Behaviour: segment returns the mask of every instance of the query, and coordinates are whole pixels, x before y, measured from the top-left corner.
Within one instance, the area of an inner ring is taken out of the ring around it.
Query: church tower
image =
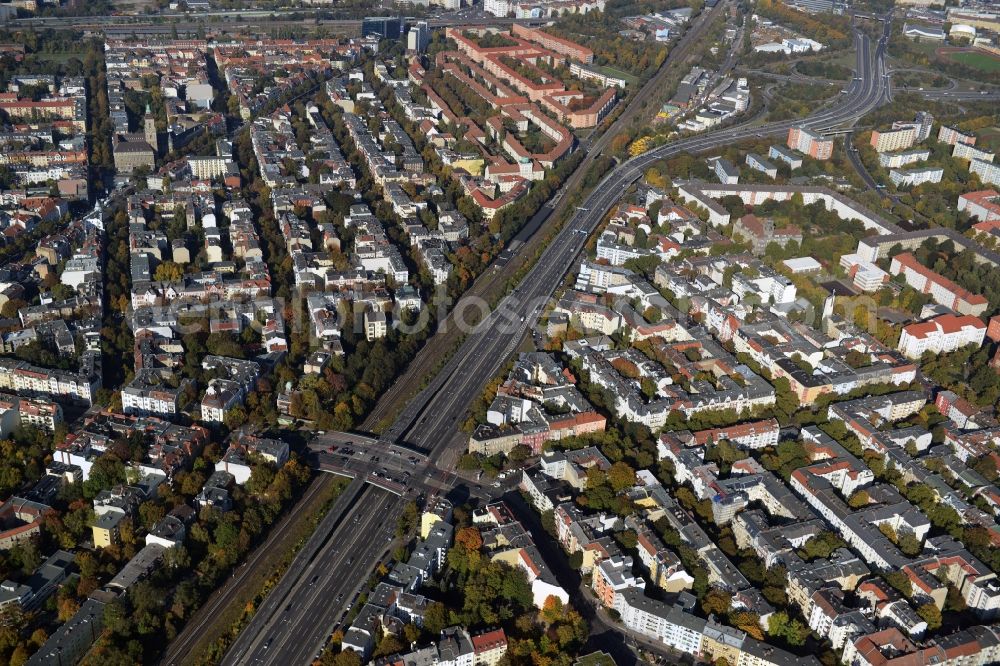
[[[158,143],[158,134],[156,128],[155,118],[151,111],[150,107],[147,103],[145,115],[143,119],[144,135],[146,141],[153,149],[154,153],[158,154],[159,150]]]

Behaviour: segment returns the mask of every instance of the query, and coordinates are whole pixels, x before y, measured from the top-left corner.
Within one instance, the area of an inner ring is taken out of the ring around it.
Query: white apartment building
[[[723,158],[715,160],[713,167],[717,177],[722,184],[731,185],[737,184],[739,180],[739,170],[729,161]]]
[[[514,3],[509,2],[509,0],[484,0],[483,5],[483,11],[488,14],[498,17],[506,17],[512,10]]]
[[[970,172],[979,176],[980,180],[984,183],[994,185],[1000,185],[1000,165],[978,159],[973,159],[970,164]]]
[[[622,593],[619,611],[622,623],[631,630],[638,632],[685,654],[697,655],[701,652],[704,633],[705,621],[681,610],[645,596],[643,589],[631,589]]]
[[[991,152],[977,148],[973,145],[958,142],[954,146],[952,156],[958,158],[970,160],[979,160],[989,162],[993,162],[995,158],[995,154]]]
[[[855,286],[865,292],[877,291],[888,281],[889,275],[873,263],[868,261],[857,253],[843,254],[839,262],[852,278]]]
[[[24,395],[44,395],[81,400],[88,403],[92,402],[94,392],[101,386],[99,376],[91,376],[85,373],[78,374],[33,366],[25,362],[11,359],[0,359],[0,388]]]
[[[79,288],[80,285],[90,280],[98,280],[101,273],[100,259],[96,257],[82,256],[74,256],[67,261],[60,277],[60,282],[75,289]]]
[[[776,166],[762,157],[753,153],[748,153],[745,159],[746,163],[750,168],[761,172],[771,178],[776,178],[778,174]]]
[[[222,423],[226,415],[235,407],[242,403],[243,395],[242,387],[238,382],[214,377],[209,383],[201,403],[201,420],[213,423]]]
[[[965,134],[953,128],[942,125],[939,130],[938,141],[950,145],[954,145],[957,143],[965,143],[971,145],[976,144],[976,136],[969,134]]]
[[[382,311],[371,308],[367,308],[364,314],[364,321],[366,340],[371,341],[387,336],[388,328],[386,314]]]
[[[982,222],[995,222],[1000,221],[1000,194],[995,190],[985,190],[961,194],[958,200],[958,211],[967,212],[969,216]]]
[[[641,248],[623,244],[617,242],[614,233],[610,232],[606,232],[599,238],[596,249],[596,259],[606,259],[613,266],[622,266],[629,260],[649,255],[649,251]]]
[[[879,154],[879,163],[881,167],[890,169],[902,167],[910,164],[927,160],[930,156],[930,152],[927,148],[901,152],[887,152]]]
[[[227,174],[232,164],[231,158],[219,156],[193,156],[188,158],[188,163],[190,167],[194,178],[202,180],[209,180],[223,176]]]
[[[906,357],[917,360],[924,352],[943,353],[954,351],[970,344],[982,346],[986,331],[986,326],[979,318],[969,315],[959,315],[946,314],[926,322],[909,325],[903,328],[898,345],[898,350]]]
[[[20,398],[17,406],[19,414],[19,419],[22,426],[38,428],[51,432],[55,430],[56,425],[63,422],[63,412],[60,405],[52,401],[27,398]]]
[[[375,273],[382,273],[393,278],[399,285],[408,282],[409,275],[407,267],[395,247],[380,247],[371,251],[365,252],[360,249],[357,253],[357,258],[361,266],[367,271]]]
[[[122,406],[124,414],[161,415],[166,416],[176,414],[178,410],[177,396],[174,392],[153,390],[147,391],[125,387],[122,391]]]
[[[926,168],[924,169],[914,169],[910,170],[894,169],[890,170],[890,178],[897,187],[909,186],[911,187],[920,185],[926,183],[936,183],[940,182],[943,176],[943,168]]]
[[[914,127],[906,127],[904,128],[886,131],[873,131],[871,138],[871,145],[878,153],[901,151],[911,147],[916,143],[917,135],[917,129]]]
[[[121,389],[122,407],[125,414],[170,416],[178,413],[180,396],[186,387],[190,384],[190,380],[182,380],[175,385],[171,385],[175,379],[172,373],[166,371],[162,372],[151,369],[144,369],[137,372],[132,381]]]

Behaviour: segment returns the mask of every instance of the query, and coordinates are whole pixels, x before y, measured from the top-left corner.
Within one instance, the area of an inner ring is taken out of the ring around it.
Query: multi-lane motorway
[[[366,485],[359,493],[349,494],[351,505],[345,512],[331,510],[327,517],[340,523],[330,537],[314,548],[305,547],[289,568],[288,572],[262,604],[249,625],[235,641],[220,664],[227,666],[263,664],[301,665],[310,663],[325,644],[344,611],[350,606],[372,570],[373,564],[384,556],[391,543],[395,525],[403,500],[393,493]],[[330,534],[330,529],[320,525],[316,534]]]
[[[910,87],[902,87],[895,90],[919,95],[927,99],[947,101],[992,101],[1000,99],[1000,91],[992,90],[962,90],[954,87],[947,89],[929,89]],[[789,75],[779,74],[765,70],[747,69],[740,72],[782,82],[805,84],[823,84],[833,86],[843,85],[844,81],[809,76],[797,73]]]
[[[856,30],[857,76],[832,104],[806,119],[758,125],[744,124],[667,144],[619,165],[604,178],[547,247],[541,257],[517,288],[471,333],[433,380],[400,414],[383,436],[385,448],[402,443],[426,451],[427,459],[413,471],[413,478],[437,472],[456,451],[455,443],[462,441],[456,429],[468,406],[513,353],[580,252],[587,237],[625,191],[654,162],[686,152],[697,153],[716,149],[750,137],[781,137],[796,123],[820,132],[849,128],[862,116],[891,98],[891,90],[883,60],[890,27],[887,19],[881,40],[874,44],[868,36]],[[402,500],[382,489],[365,486],[352,507],[304,565],[297,561],[276,591],[269,598],[223,660],[225,664],[279,663],[293,665],[308,664],[353,596],[353,591],[387,549],[393,520]]]
[[[377,441],[346,433],[331,433],[311,441],[306,453],[312,464],[322,470],[354,476],[354,480],[340,496],[275,588],[271,591],[246,628],[229,649],[221,664],[307,664],[318,653],[355,599],[374,563],[383,557],[391,546],[396,520],[405,499],[419,492],[430,494],[447,491],[462,481],[453,471],[436,468],[425,455],[401,446],[379,446]],[[465,482],[471,494],[487,499],[491,490],[473,482]],[[167,663],[182,663],[187,654],[175,652]]]

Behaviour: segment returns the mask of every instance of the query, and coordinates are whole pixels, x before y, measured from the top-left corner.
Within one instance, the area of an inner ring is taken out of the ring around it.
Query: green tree
[[[180,280],[183,276],[183,267],[171,261],[164,261],[158,265],[153,276],[155,281],[170,282],[175,282]]]
[[[918,615],[927,623],[929,631],[934,631],[940,628],[942,624],[942,616],[941,612],[933,602],[929,602],[920,605],[917,609]]]
[[[732,595],[720,589],[714,588],[706,593],[702,599],[701,605],[704,612],[708,615],[724,616],[729,613],[731,607]]]
[[[863,489],[858,489],[852,494],[848,500],[848,505],[854,509],[859,509],[866,506],[870,503],[870,495]]]
[[[608,473],[607,477],[612,489],[615,493],[619,493],[632,487],[635,485],[635,471],[631,466],[624,462],[620,462],[613,463]]]
[[[404,651],[406,646],[400,639],[393,634],[387,632],[379,642],[373,654],[373,657],[381,657],[386,656]]]
[[[425,612],[424,619],[424,628],[433,635],[437,635],[450,624],[450,620],[448,611],[444,604],[440,602],[431,602],[428,606]]]
[[[768,634],[773,637],[784,639],[787,644],[794,646],[802,646],[809,634],[809,628],[796,618],[791,618],[786,611],[777,611],[770,616],[768,624]]]

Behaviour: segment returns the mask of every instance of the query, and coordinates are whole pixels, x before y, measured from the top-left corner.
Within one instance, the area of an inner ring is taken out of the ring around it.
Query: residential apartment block
[[[986,184],[993,185],[1000,185],[1000,165],[992,163],[994,162],[978,159],[973,159],[970,163],[970,173],[978,175],[981,181]]]
[[[734,425],[698,431],[692,434],[697,445],[702,446],[725,439],[742,448],[753,449],[760,449],[778,444],[780,429],[777,419],[768,419],[761,421],[755,421]]]
[[[477,427],[469,441],[469,451],[489,456],[498,453],[508,453],[517,445],[527,446],[536,454],[542,452],[543,443],[605,430],[606,418],[596,412],[575,386],[575,378],[550,355],[542,353],[522,353],[488,409],[486,417],[487,423]]]
[[[1000,192],[990,189],[966,193],[959,196],[957,207],[959,211],[964,212],[981,223],[1000,223]]]
[[[844,663],[860,666],[909,666],[913,664],[933,664],[937,666],[984,666],[1000,660],[1000,631],[993,627],[975,626],[941,638],[925,647],[920,647],[895,627],[890,627],[877,632],[865,635],[847,643],[842,659]]]
[[[37,367],[22,361],[6,358],[0,359],[0,388],[27,396],[45,396],[57,399],[65,399],[90,404],[100,384],[99,367],[87,367],[94,365],[86,363],[88,358],[94,358],[86,354],[82,361],[83,371],[76,373]]]
[[[817,160],[827,160],[832,156],[833,144],[833,140],[824,138],[822,135],[815,133],[802,127],[794,127],[789,130],[787,142],[787,146],[792,149],[797,150]]]
[[[908,285],[920,292],[931,296],[936,302],[961,314],[980,316],[987,310],[988,302],[984,296],[972,293],[956,284],[952,281],[920,264],[912,253],[907,252],[893,257],[890,266],[890,275],[903,275]]]
[[[777,145],[772,145],[769,147],[768,158],[778,160],[787,163],[790,169],[794,171],[802,166],[803,162],[802,158],[797,154],[792,152],[784,147]]]
[[[995,158],[995,153],[977,148],[974,145],[961,142],[957,142],[954,146],[952,154],[953,157],[969,160],[978,160],[988,162],[993,162]]]
[[[927,183],[936,183],[940,182],[943,176],[943,169],[939,167],[937,168],[909,169],[894,169],[890,170],[890,179],[896,187],[915,187]]]
[[[752,153],[748,153],[745,159],[747,166],[766,175],[772,179],[776,178],[778,174],[777,167],[773,164],[759,155]]]
[[[911,127],[885,131],[873,131],[871,136],[870,143],[877,153],[894,152],[905,150],[913,146],[917,140],[917,130]]]
[[[925,322],[911,324],[903,327],[898,344],[899,351],[908,358],[919,359],[924,352],[939,353],[947,353],[969,345],[981,346],[986,335],[986,326],[977,316],[945,314]]]
[[[917,149],[900,152],[883,152],[879,154],[879,165],[884,168],[888,168],[892,169],[927,160],[930,156],[930,149]]]
[[[937,141],[953,146],[957,143],[962,143],[970,145],[974,145],[976,141],[975,135],[969,134],[965,134],[956,129],[942,125],[939,131]]]

